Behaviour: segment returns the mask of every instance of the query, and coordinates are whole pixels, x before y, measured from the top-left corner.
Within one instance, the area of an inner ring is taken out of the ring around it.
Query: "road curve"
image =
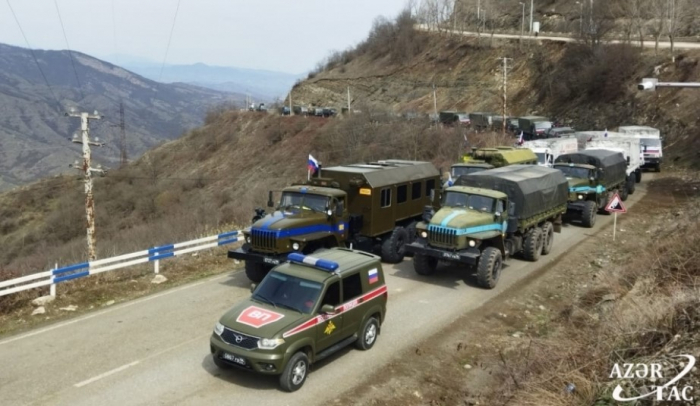
[[[385,265],[389,295],[387,319],[377,343],[369,353],[348,349],[315,366],[303,388],[291,394],[280,391],[275,377],[264,377],[237,371],[218,371],[210,359],[208,340],[215,322],[224,311],[249,294],[249,282],[241,272],[217,276],[155,295],[119,305],[72,320],[0,340],[0,403],[8,405],[95,405],[214,404],[297,405],[326,404],[338,394],[355,387],[371,372],[381,368],[395,356],[445,327],[460,316],[475,309],[565,253],[597,230],[612,223],[612,216],[599,216],[594,230],[566,224],[561,234],[556,234],[553,252],[535,264],[513,259],[507,263],[498,286],[493,291],[477,288],[473,277],[453,268],[443,268],[433,277],[419,277],[414,273],[410,258],[397,266]],[[646,193],[646,182],[651,176],[647,174],[627,203],[630,207]]]
[[[571,43],[572,42],[578,42],[579,38],[541,35],[536,36],[524,35],[521,39],[531,41],[534,40],[539,40]],[[475,32],[446,29],[441,29],[440,32],[443,32],[465,36],[476,37],[480,35],[485,38],[490,38],[492,35],[491,33],[480,33]],[[700,49],[700,43],[688,42],[674,42],[674,49],[678,50],[683,49]],[[501,39],[520,39],[520,35],[514,34],[506,34],[494,33],[493,37]],[[438,32],[438,30],[425,24],[419,24],[414,26],[418,31],[432,32]],[[656,45],[654,40],[648,40],[643,43],[644,48],[655,48]],[[627,43],[623,40],[609,40],[603,39],[603,43],[614,44]],[[670,42],[666,41],[659,41],[659,48],[670,48]],[[640,46],[639,40],[632,40],[631,45]]]

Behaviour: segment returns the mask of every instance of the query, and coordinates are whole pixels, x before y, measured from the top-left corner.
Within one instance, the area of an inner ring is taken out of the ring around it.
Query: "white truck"
[[[657,172],[661,172],[661,164],[663,159],[662,142],[662,138],[659,130],[658,129],[646,126],[620,126],[617,131],[627,137],[639,138],[644,152],[644,168],[652,168]]]
[[[578,146],[577,139],[573,137],[564,137],[560,138],[540,139],[539,140],[527,141],[523,143],[522,148],[527,148],[533,151],[538,156],[538,165],[542,166],[551,167],[559,155],[571,153],[578,151]]]
[[[599,138],[594,138],[586,143],[585,150],[609,150],[621,153],[627,162],[626,175],[627,173],[627,190],[629,194],[633,194],[636,188],[637,179],[641,179],[641,168],[644,162],[639,139],[635,138],[617,136],[618,133],[609,132],[607,137]]]

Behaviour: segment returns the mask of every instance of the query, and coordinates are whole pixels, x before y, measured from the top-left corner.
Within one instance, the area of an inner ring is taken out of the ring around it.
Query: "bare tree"
[[[650,32],[654,35],[655,41],[655,52],[657,56],[658,54],[659,42],[666,26],[668,7],[668,0],[649,0],[649,8],[653,17],[653,21],[650,28]]]
[[[629,0],[626,2],[629,6],[627,10],[634,30],[638,36],[641,48],[644,48],[644,37],[646,33],[646,23],[649,17],[649,0]]]
[[[668,7],[668,16],[669,16],[667,28],[670,45],[670,51],[673,59],[675,60],[674,52],[675,40],[678,33],[686,24],[688,13],[692,7],[690,5],[688,0],[669,0]]]

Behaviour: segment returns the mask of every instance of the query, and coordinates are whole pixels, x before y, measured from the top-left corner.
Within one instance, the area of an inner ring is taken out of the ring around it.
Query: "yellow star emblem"
[[[333,323],[330,319],[324,331],[325,335],[329,335],[334,331],[336,327]]]

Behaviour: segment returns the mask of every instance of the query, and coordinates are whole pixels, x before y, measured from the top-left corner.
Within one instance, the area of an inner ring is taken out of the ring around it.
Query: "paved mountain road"
[[[229,307],[249,294],[249,282],[242,272],[218,276],[103,310],[66,322],[0,340],[0,403],[7,405],[43,404],[60,405],[85,405],[226,404],[230,403],[264,405],[326,404],[338,394],[355,387],[371,372],[381,368],[393,357],[447,326],[461,315],[473,310],[561,256],[589,235],[612,221],[612,216],[598,216],[598,225],[592,230],[567,224],[561,234],[556,234],[553,252],[535,264],[513,259],[508,262],[496,290],[484,290],[474,286],[474,278],[453,268],[443,268],[433,277],[420,277],[414,273],[410,258],[395,266],[385,265],[389,295],[387,318],[377,344],[368,352],[347,349],[314,367],[304,387],[291,395],[279,390],[276,377],[265,377],[238,371],[219,371],[210,360],[208,340],[215,322]],[[646,188],[643,182],[627,203],[631,206],[645,194]],[[652,177],[645,173],[645,181]]]

